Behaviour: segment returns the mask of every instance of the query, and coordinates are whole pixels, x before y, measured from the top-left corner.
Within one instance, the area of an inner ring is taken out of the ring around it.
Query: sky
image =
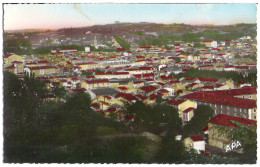
[[[55,29],[71,27],[81,27],[99,24],[105,24],[114,23],[115,21],[126,22],[149,22],[169,24],[176,23],[181,23],[195,25],[207,24],[222,25],[226,25],[240,23],[256,23],[256,19],[257,9],[256,4],[250,3],[252,4],[233,4],[228,4],[4,4],[4,30],[31,29]]]

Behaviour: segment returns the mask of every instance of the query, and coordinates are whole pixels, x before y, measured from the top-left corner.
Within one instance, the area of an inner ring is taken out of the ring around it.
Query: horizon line
[[[127,24],[125,23],[132,24],[140,24],[144,23],[151,24],[157,24],[172,25],[177,24],[181,25],[198,26],[228,26],[242,24],[258,24],[256,23],[246,23],[240,22],[242,23],[225,24],[195,24],[179,23],[166,23],[150,22],[144,22],[146,21],[140,22],[120,22],[120,20],[117,24],[116,21],[112,23],[99,24],[89,25],[77,27],[71,27],[67,26],[69,27],[55,28],[32,28],[16,29],[11,29],[5,30],[4,28],[4,31],[11,31],[28,30],[47,30],[45,31],[52,30],[52,31],[55,30],[65,29],[74,28],[81,28],[94,26],[103,25],[120,24]]]

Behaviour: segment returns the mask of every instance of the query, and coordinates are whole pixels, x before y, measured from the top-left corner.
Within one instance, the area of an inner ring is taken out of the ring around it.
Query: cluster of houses
[[[193,43],[177,42],[168,47],[163,48],[151,46],[133,46],[129,52],[119,47],[117,52],[91,52],[87,46],[85,51],[78,51],[75,49],[53,49],[50,54],[45,55],[27,56],[10,53],[4,55],[4,69],[12,72],[22,79],[25,74],[33,75],[39,79],[44,81],[50,90],[56,86],[64,86],[68,95],[80,91],[88,92],[91,96],[92,102],[91,106],[94,110],[108,116],[112,113],[116,114],[119,121],[130,121],[134,120],[134,114],[128,115],[124,112],[124,103],[133,103],[140,100],[147,104],[152,105],[156,103],[157,97],[161,97],[165,100],[165,104],[170,105],[178,109],[179,115],[185,124],[191,120],[198,105],[208,105],[214,109],[214,116],[209,122],[208,126],[203,129],[201,134],[196,134],[185,139],[185,145],[188,149],[193,148],[204,154],[208,154],[205,149],[205,143],[223,150],[229,141],[226,137],[218,137],[212,132],[215,126],[235,126],[230,120],[234,120],[247,125],[251,124],[256,126],[257,115],[256,98],[256,88],[243,81],[235,82],[229,79],[223,78],[222,79],[201,77],[197,78],[191,78],[189,77],[177,79],[170,73],[176,74],[188,71],[192,67],[200,69],[204,69],[222,71],[237,71],[247,75],[252,72],[256,72],[256,63],[250,63],[237,65],[233,63],[235,54],[242,57],[248,55],[256,55],[256,42],[250,38],[246,37],[241,39],[233,40],[228,39],[220,42],[209,40],[200,41],[203,47],[195,47]],[[57,100],[57,97],[51,93],[41,97],[47,100]]]

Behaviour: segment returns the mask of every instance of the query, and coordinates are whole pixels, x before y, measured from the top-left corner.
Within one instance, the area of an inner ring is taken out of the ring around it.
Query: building
[[[209,40],[204,40],[203,39],[202,44],[205,44],[206,47],[210,47],[217,48],[218,46],[217,45],[217,41]]]
[[[199,91],[195,92],[182,96],[184,99],[188,99],[194,101],[198,103],[198,105],[208,105],[213,108],[214,112],[215,110],[215,115],[219,114],[223,114],[245,118],[256,120],[257,118],[257,113],[256,100],[251,99],[241,98],[238,96],[249,96],[253,97],[256,93],[256,87],[243,87],[245,88],[233,89],[222,90],[208,91]]]
[[[51,65],[45,65],[43,66],[35,66],[25,67],[24,70],[26,72],[29,74],[33,73],[36,76],[41,76],[51,74],[57,73],[58,71],[58,70],[57,66]]]
[[[235,128],[238,126],[235,124],[231,122],[234,121],[238,122],[247,126],[252,125],[256,127],[257,123],[255,120],[251,120],[251,119],[237,117],[223,114],[218,114],[209,120],[208,127],[208,145],[216,147],[224,151],[226,150],[226,146],[230,144],[231,142],[231,141],[228,136],[228,132],[233,128]]]
[[[205,142],[203,138],[204,137],[202,137],[198,135],[194,136],[191,136],[184,139],[184,144],[187,150],[194,149],[199,153],[201,152],[199,151],[205,151]]]

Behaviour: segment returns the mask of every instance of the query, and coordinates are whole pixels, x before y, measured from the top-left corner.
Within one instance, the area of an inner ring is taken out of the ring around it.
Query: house
[[[217,41],[209,40],[203,40],[201,43],[205,45],[206,47],[210,47],[217,48],[218,46],[217,45]]]
[[[84,70],[94,68],[98,68],[99,67],[99,63],[95,62],[80,62],[82,63],[77,63],[75,64],[81,68],[81,70]]]
[[[169,104],[178,109],[179,115],[182,119],[184,122],[188,122],[193,117],[194,113],[193,111],[197,108],[197,104],[196,103],[189,100],[177,99],[171,99],[171,100],[167,102]]]
[[[22,56],[14,54],[15,53],[8,53],[4,55],[4,65],[8,65],[7,66],[12,64],[13,61],[20,61],[24,62],[24,58]]]
[[[107,79],[87,79],[89,80],[84,80],[81,82],[81,86],[87,89],[91,89],[99,87],[108,87],[109,85],[109,80]]]
[[[213,146],[225,151],[227,145],[231,143],[231,141],[228,136],[228,132],[233,128],[235,128],[238,126],[237,125],[233,123],[233,121],[238,122],[247,126],[252,125],[256,127],[257,125],[257,121],[255,120],[228,115],[222,114],[218,114],[209,120],[208,127],[208,144],[211,146]]]
[[[185,147],[187,150],[194,149],[199,153],[201,152],[199,151],[205,151],[205,142],[203,138],[204,137],[202,137],[198,135],[193,135],[195,136],[191,136],[184,139],[184,143]]]
[[[51,65],[45,65],[41,66],[37,65],[38,66],[32,66],[26,67],[25,66],[24,71],[30,74],[31,73],[32,73],[36,76],[41,76],[43,75],[57,73],[58,71],[58,70],[57,66]]]
[[[257,118],[257,113],[256,100],[236,97],[239,96],[243,96],[248,95],[252,97],[255,93],[256,91],[256,87],[243,87],[245,88],[233,89],[222,90],[208,91],[199,91],[195,92],[182,96],[182,98],[191,100],[197,102],[198,104],[205,105],[209,105],[214,110],[216,115],[219,114],[224,114],[233,116],[237,116],[249,119],[256,120]]]

